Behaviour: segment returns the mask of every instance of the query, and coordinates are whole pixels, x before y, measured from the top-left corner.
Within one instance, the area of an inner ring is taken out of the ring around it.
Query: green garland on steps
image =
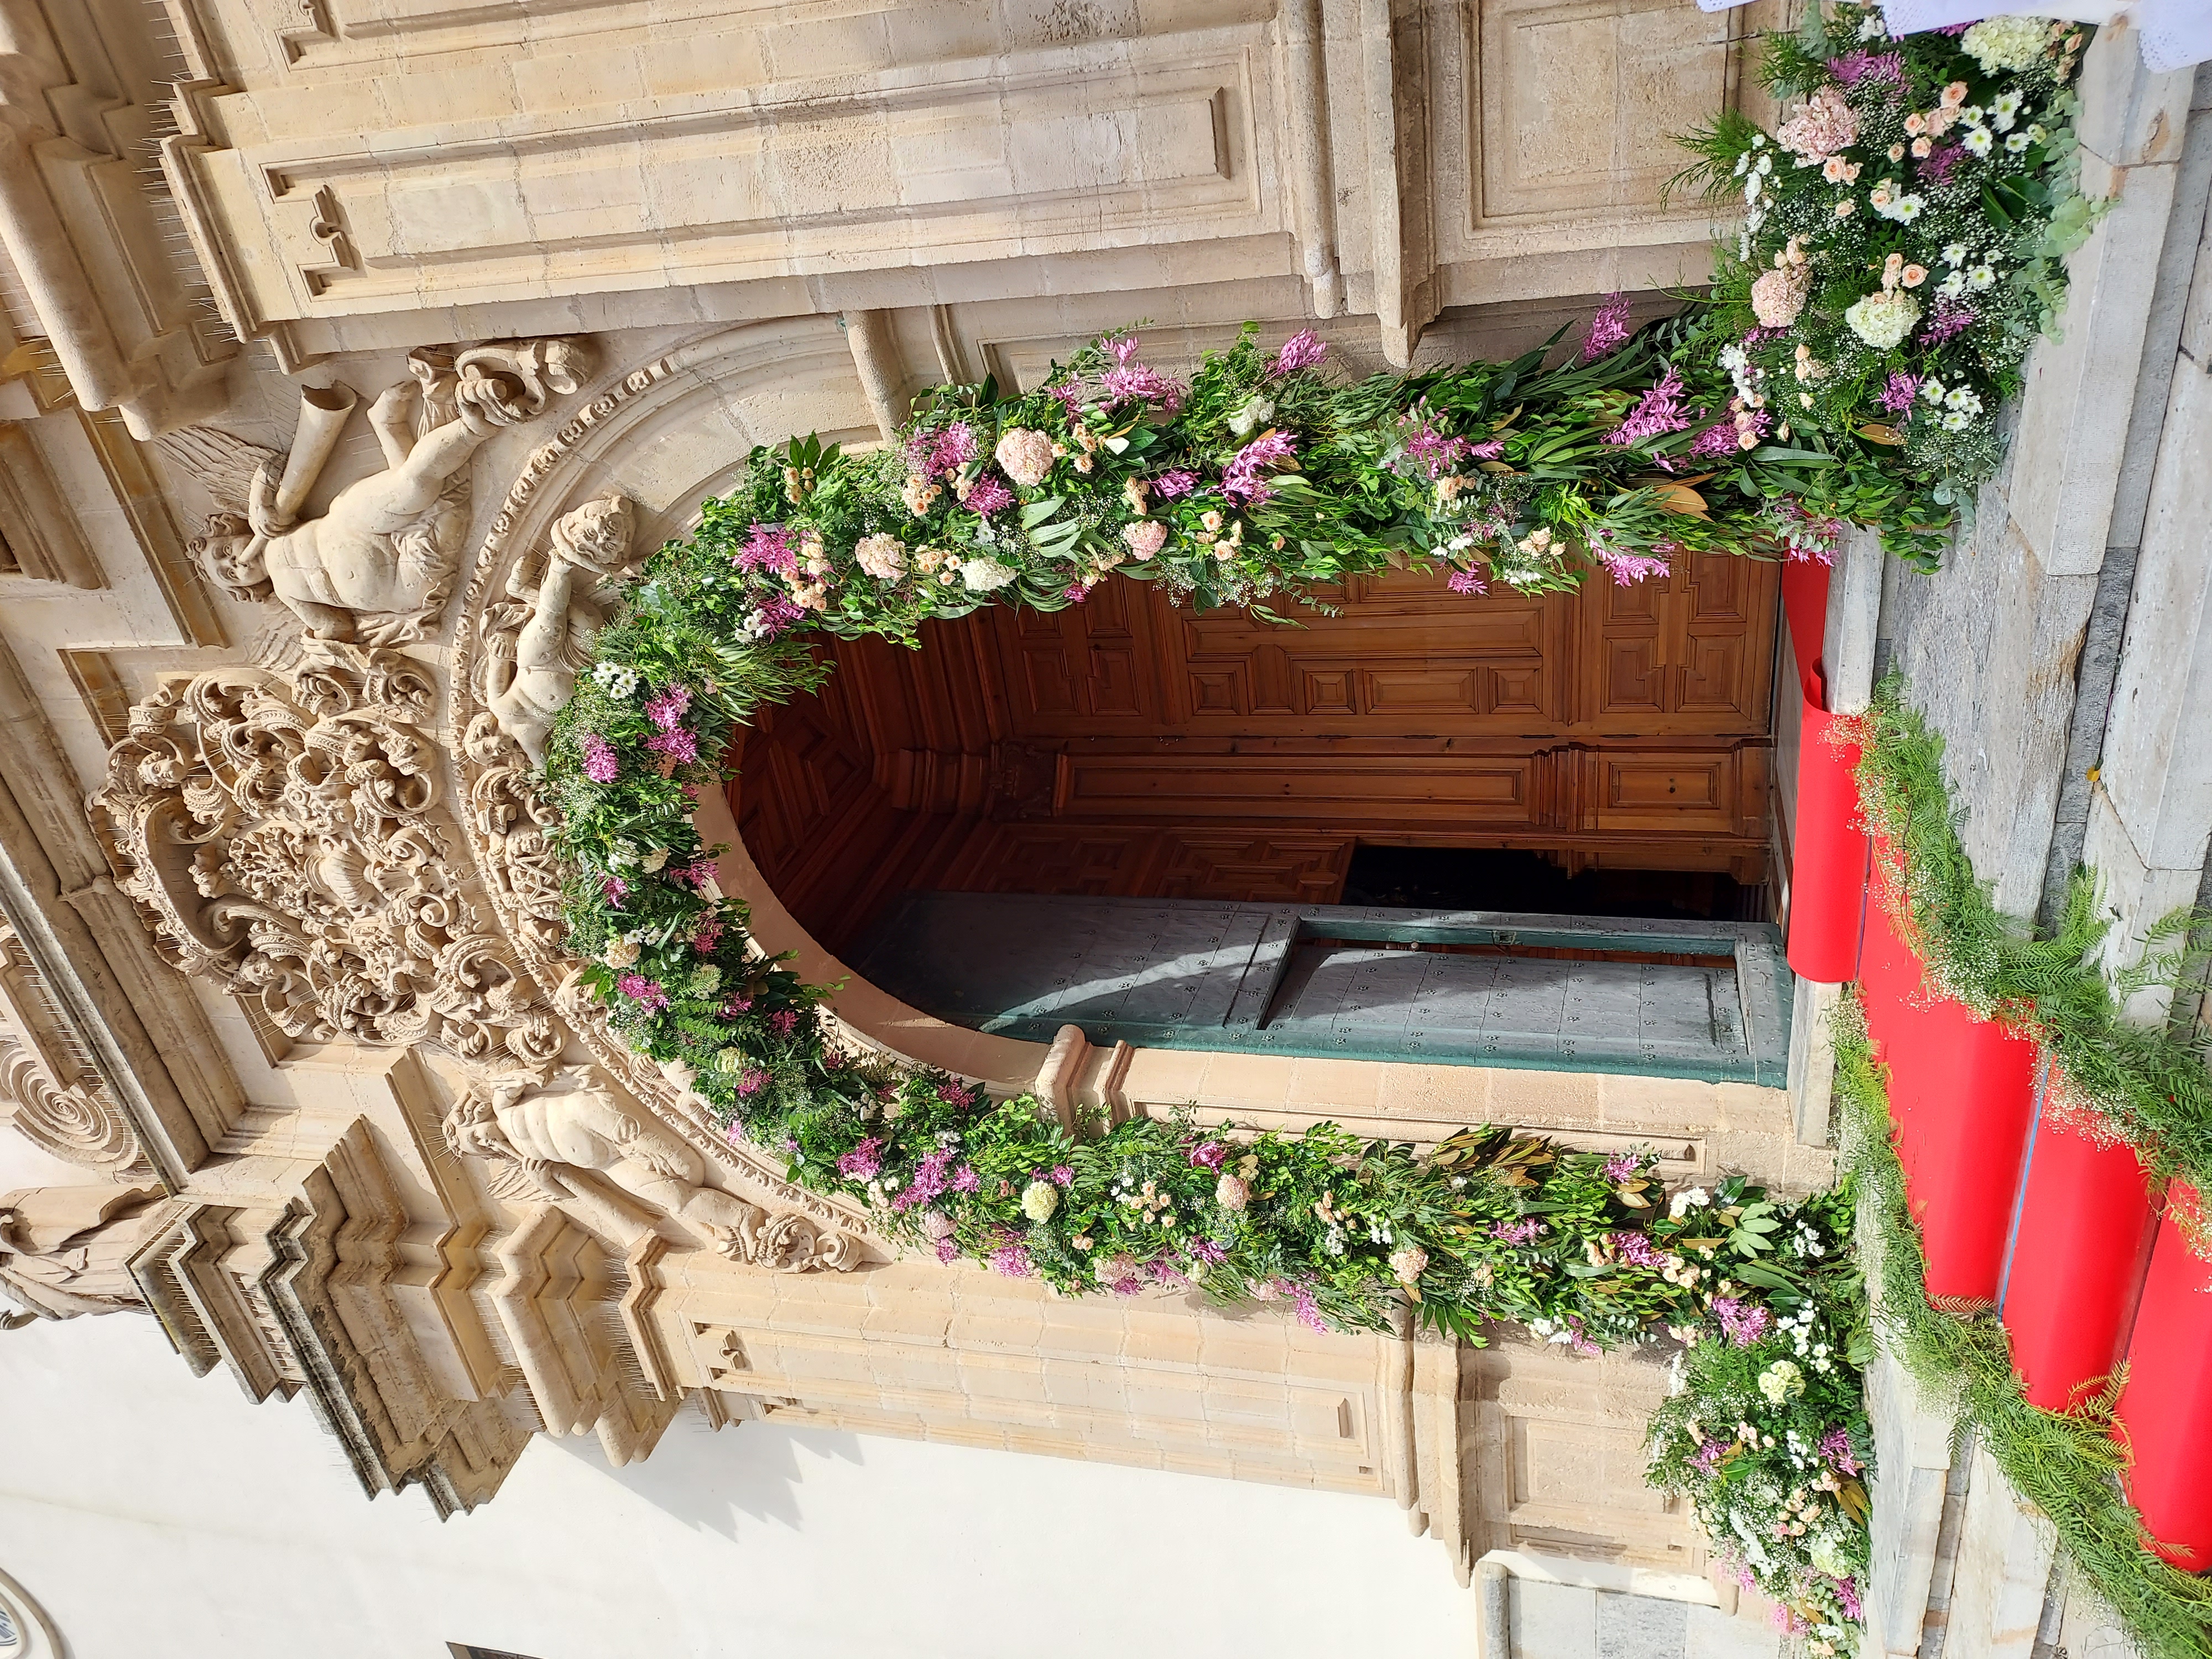
[[[1999,913],[1967,856],[1943,768],[1943,741],[1905,700],[1902,679],[1893,672],[1880,684],[1866,715],[1838,723],[1838,736],[1863,744],[1857,778],[1863,822],[1878,843],[1889,890],[1902,899],[1899,930],[1923,961],[1929,981],[1984,1018],[1998,1020],[2031,1037],[2051,1057],[2061,1081],[2052,1092],[2056,1108],[2096,1137],[2128,1141],[2158,1176],[2180,1176],[2203,1194],[2212,1194],[2212,1082],[2202,1034],[2130,1023],[2122,1000],[2147,986],[2193,986],[2205,963],[2201,919],[2179,915],[2153,927],[2151,956],[2115,981],[2096,959],[2110,924],[2100,912],[2094,872],[2076,871],[2055,933],[2041,937],[2033,924]]]
[[[2107,1386],[2065,1414],[2028,1404],[2013,1367],[2006,1330],[1993,1313],[1961,1316],[1933,1309],[1923,1293],[1926,1261],[1893,1141],[1884,1069],[1875,1063],[1856,997],[1847,997],[1834,1016],[1844,1170],[1863,1195],[1859,1235],[1880,1340],[1938,1407],[1952,1405],[2021,1496],[2050,1519],[2065,1556],[2118,1615],[2145,1659],[2212,1659],[2212,1582],[2181,1571],[2141,1547],[2141,1518],[2122,1497],[2117,1480],[2125,1456],[2109,1435],[2117,1386]]]

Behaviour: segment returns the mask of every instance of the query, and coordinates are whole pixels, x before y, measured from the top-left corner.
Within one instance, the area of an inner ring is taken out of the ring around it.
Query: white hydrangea
[[[1770,1403],[1778,1407],[1803,1393],[1804,1382],[1802,1373],[1796,1363],[1784,1359],[1777,1359],[1759,1375],[1757,1381],[1758,1390]]]
[[[990,592],[1011,584],[1018,574],[1014,568],[993,558],[980,557],[965,562],[961,568],[961,580],[969,592]]]
[[[1897,347],[1911,332],[1922,313],[1917,300],[1899,289],[1868,294],[1847,309],[1844,319],[1854,333],[1872,349],[1885,351]]]
[[[1679,1219],[1690,1209],[1705,1206],[1711,1199],[1708,1191],[1701,1187],[1694,1187],[1677,1192],[1670,1200],[1669,1212],[1673,1218]]]
[[[1021,1197],[1021,1206],[1024,1214],[1033,1222],[1041,1224],[1050,1219],[1059,1206],[1060,1196],[1058,1189],[1049,1181],[1038,1180],[1030,1182],[1024,1188]]]
[[[2031,16],[2000,16],[1984,19],[1966,30],[1960,43],[1964,51],[1977,59],[1985,74],[2017,73],[2031,68],[2041,59],[2052,36],[2050,20]]]

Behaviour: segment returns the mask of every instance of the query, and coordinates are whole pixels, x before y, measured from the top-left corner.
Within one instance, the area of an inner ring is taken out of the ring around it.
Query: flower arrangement
[[[1774,1235],[1774,1251],[1756,1270],[1778,1280],[1765,1304],[1716,1300],[1717,1334],[1696,1333],[1679,1363],[1678,1387],[1648,1425],[1649,1481],[1658,1489],[1689,1500],[1701,1526],[1745,1587],[1765,1595],[1805,1651],[1823,1659],[1854,1651],[1869,1558],[1868,1473],[1872,1448],[1861,1375],[1872,1347],[1864,1289],[1850,1249],[1853,1204],[1849,1187],[1808,1200]]]
[[[1905,469],[1926,477],[1929,504],[1962,510],[1999,461],[1998,407],[2019,388],[2028,346],[2052,325],[2064,292],[2061,258],[2087,236],[2094,214],[2077,189],[2072,78],[2090,31],[2081,24],[2015,16],[1890,40],[1878,6],[1845,2],[1823,16],[1812,8],[1799,33],[1769,37],[1765,75],[1771,88],[1803,102],[1771,135],[1741,115],[1725,115],[1688,141],[1701,158],[1683,177],[1744,213],[1734,250],[1716,249],[1722,356],[1742,404],[1828,434],[1850,433],[1898,447]]]

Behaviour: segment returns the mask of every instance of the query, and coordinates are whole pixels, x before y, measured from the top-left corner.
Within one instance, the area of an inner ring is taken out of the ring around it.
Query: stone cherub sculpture
[[[217,499],[243,509],[217,511],[190,549],[217,586],[244,599],[275,597],[301,619],[311,639],[386,647],[422,637],[441,612],[458,566],[468,516],[468,460],[496,430],[536,417],[556,392],[574,392],[589,372],[588,351],[580,341],[556,338],[450,349],[422,348],[407,357],[411,378],[384,392],[368,411],[387,466],[340,489],[319,517],[298,516],[355,404],[354,393],[343,386],[307,390],[290,454],[282,458],[223,434],[201,431],[168,449],[199,473]],[[237,501],[240,461],[254,462]]]
[[[625,1209],[593,1186],[602,1181],[659,1215],[672,1217],[720,1254],[740,1261],[750,1255],[765,1215],[758,1208],[706,1183],[703,1158],[661,1127],[627,1113],[580,1068],[562,1072],[552,1089],[538,1089],[526,1074],[509,1074],[471,1087],[449,1111],[442,1127],[450,1150],[507,1164],[521,1183],[495,1182],[495,1190],[517,1196],[516,1185],[549,1201],[577,1200],[598,1211]]]
[[[56,1319],[143,1308],[143,1298],[126,1265],[147,1237],[162,1195],[157,1188],[88,1185],[29,1188],[0,1196],[0,1294],[21,1310],[0,1318],[0,1328],[13,1328],[38,1318]]]
[[[601,591],[630,561],[633,523],[630,502],[618,493],[586,502],[553,524],[543,579],[534,588],[526,582],[524,562],[515,564],[506,584],[508,600],[528,615],[520,629],[509,635],[513,612],[505,618],[506,627],[487,629],[483,697],[499,726],[521,747],[532,768],[541,767],[554,719],[571,698],[592,635],[604,619],[598,603]]]

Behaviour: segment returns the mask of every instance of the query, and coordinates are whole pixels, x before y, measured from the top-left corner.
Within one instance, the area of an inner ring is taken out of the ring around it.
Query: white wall
[[[1401,1512],[1378,1500],[750,1423],[715,1433],[687,1411],[646,1464],[611,1471],[592,1439],[535,1443],[490,1506],[441,1524],[418,1492],[368,1501],[303,1401],[253,1406],[223,1372],[195,1381],[149,1317],[117,1314],[0,1334],[0,1566],[43,1603],[75,1659],[439,1659],[453,1639],[544,1659],[1031,1659],[1042,1653],[1131,1659],[1358,1654],[1473,1656],[1476,1608],[1437,1543],[1409,1537]],[[0,1133],[0,1191],[50,1177]]]

